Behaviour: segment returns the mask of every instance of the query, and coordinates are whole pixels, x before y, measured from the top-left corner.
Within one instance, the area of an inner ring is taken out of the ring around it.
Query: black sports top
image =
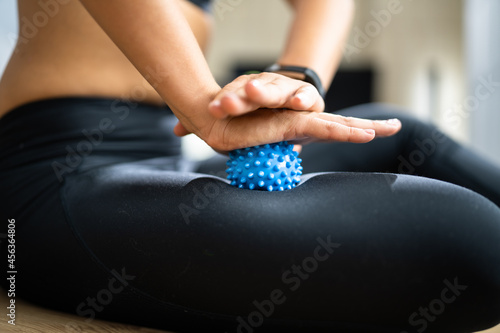
[[[212,0],[189,0],[189,1],[202,9],[206,11],[210,11],[211,7],[211,4]]]

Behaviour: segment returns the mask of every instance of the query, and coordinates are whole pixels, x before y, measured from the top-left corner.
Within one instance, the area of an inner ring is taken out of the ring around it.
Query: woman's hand
[[[224,87],[209,105],[209,112],[216,117],[222,119],[228,116],[238,116],[261,108],[280,109],[280,108],[305,111],[322,112],[325,106],[323,99],[319,94],[316,88],[309,83],[273,73],[259,73],[261,74],[242,75]]]
[[[324,103],[316,89],[310,84],[273,73],[240,76],[217,93],[205,112],[195,119],[190,119],[191,130],[217,151],[221,152],[268,143],[283,141],[288,141],[299,144],[315,141],[340,141],[360,143],[370,142],[375,136],[391,136],[400,130],[401,124],[398,120],[384,121],[374,121],[323,113]],[[190,133],[180,122],[175,129],[175,133],[180,136]],[[255,81],[259,82],[256,86]]]
[[[306,82],[289,78],[285,76],[273,73],[259,73],[261,74],[242,75],[227,85],[217,93],[209,105],[208,110],[215,118],[223,119],[229,116],[237,116],[254,111],[260,108],[279,109],[287,109],[305,111],[322,112],[325,106],[323,100],[314,86]],[[189,133],[180,122],[175,131],[176,134],[181,136]]]

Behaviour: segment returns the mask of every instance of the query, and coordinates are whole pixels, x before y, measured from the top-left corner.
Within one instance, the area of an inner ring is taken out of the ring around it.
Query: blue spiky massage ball
[[[229,168],[225,171],[228,173],[227,179],[231,180],[231,185],[241,188],[255,190],[282,191],[294,188],[300,181],[300,177],[303,169],[301,165],[302,159],[298,158],[298,153],[293,150],[293,145],[286,142],[275,143],[234,150],[229,153],[230,158],[226,164]]]

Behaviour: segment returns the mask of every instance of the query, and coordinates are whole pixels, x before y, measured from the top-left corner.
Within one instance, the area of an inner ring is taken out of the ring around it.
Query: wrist
[[[209,128],[215,120],[213,116],[208,111],[208,106],[214,99],[221,89],[221,87],[214,81],[215,83],[201,87],[195,90],[191,89],[187,89],[186,93],[179,97],[179,99],[174,103],[167,103],[182,125],[191,133],[193,133],[203,139],[207,128]]]
[[[276,63],[264,69],[265,71],[272,72],[284,75],[288,77],[304,81],[309,83],[315,87],[320,95],[324,100],[326,92],[319,76],[312,68],[301,66],[297,66],[283,65]]]

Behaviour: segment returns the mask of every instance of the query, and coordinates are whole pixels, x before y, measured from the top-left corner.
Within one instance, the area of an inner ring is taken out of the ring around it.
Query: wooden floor
[[[32,333],[88,333],[86,332],[98,333],[174,333],[165,331],[158,330],[97,320],[86,322],[84,318],[74,315],[53,311],[36,306],[18,299],[16,299],[16,325],[14,326],[8,323],[6,313],[9,300],[4,290],[0,289],[0,309],[1,314],[0,325],[0,332],[5,333],[9,332]]]
[[[21,300],[16,300],[16,326],[8,324],[5,314],[1,314],[0,327],[0,332],[5,333],[15,332],[26,333],[86,333],[88,332],[97,333],[173,333],[171,332],[163,331],[140,327],[96,320],[87,323],[84,318],[74,315],[52,311],[28,303]],[[6,310],[9,300],[4,290],[0,289],[0,308],[2,312]],[[500,325],[494,328],[480,333],[500,333]]]
[[[500,325],[498,326],[497,326],[491,329],[484,331],[481,332],[484,333],[500,333]]]

